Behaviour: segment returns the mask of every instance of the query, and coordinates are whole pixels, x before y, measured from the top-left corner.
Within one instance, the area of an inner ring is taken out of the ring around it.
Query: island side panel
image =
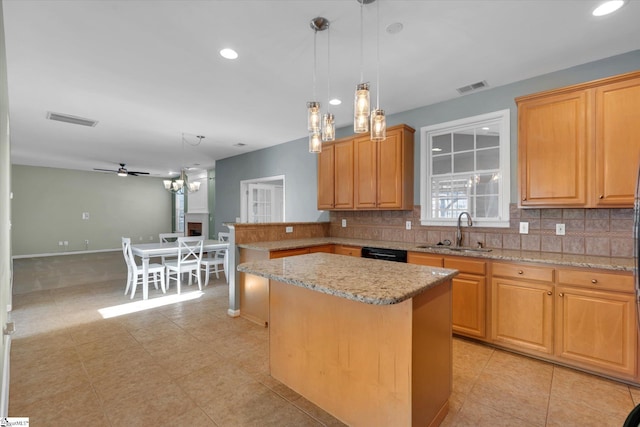
[[[452,285],[450,280],[433,288],[413,298],[413,342],[412,409],[414,426],[437,426],[443,421],[449,411],[449,399],[452,389],[452,291]]]
[[[269,280],[261,277],[241,272],[239,275],[240,279],[240,284],[239,288],[240,296],[240,316],[261,325],[267,326],[269,313],[268,309],[269,287]],[[269,251],[259,251],[240,248],[240,263],[269,259]]]
[[[447,320],[433,319],[435,315],[421,316],[418,321],[414,322],[414,301],[410,299],[395,305],[370,305],[271,280],[270,299],[270,367],[272,376],[347,424],[355,426],[393,426],[430,425],[443,405],[442,396],[449,397],[451,372],[445,372],[449,381],[440,380],[442,364],[430,368],[424,367],[414,370],[416,355],[428,361],[424,356],[425,350],[431,353],[441,351],[433,345],[445,345],[446,358],[451,356],[451,335],[446,343],[425,344],[415,355],[412,348],[416,344],[412,334],[427,321],[435,321],[439,326]],[[413,404],[412,386],[422,390],[428,386],[416,384],[425,380],[439,388],[444,382],[448,385],[437,392],[438,398],[432,403],[424,403],[424,398],[431,398],[434,393],[421,393],[418,397],[420,403]],[[417,307],[421,312],[429,309],[432,301],[426,300]],[[412,415],[412,406],[428,406]],[[443,310],[435,309],[443,317]]]

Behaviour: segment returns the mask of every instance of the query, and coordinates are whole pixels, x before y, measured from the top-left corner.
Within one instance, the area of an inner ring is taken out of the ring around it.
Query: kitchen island
[[[355,426],[420,426],[439,425],[447,413],[452,381],[451,279],[457,272],[453,270],[320,253],[250,262],[238,266],[239,271],[269,279],[269,354],[270,372],[273,377],[347,424]]]

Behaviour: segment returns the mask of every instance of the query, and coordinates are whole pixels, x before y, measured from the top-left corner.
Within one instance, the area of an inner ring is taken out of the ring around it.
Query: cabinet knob
[[[518,270],[517,274],[518,273],[520,275],[522,275],[524,273],[523,270]]]
[[[599,199],[603,199],[605,197],[603,195],[599,195]]]
[[[522,201],[526,201],[527,200],[525,196],[524,198],[523,196]]]
[[[552,294],[552,292],[551,291],[547,291],[547,295],[551,296]]]
[[[597,284],[598,283],[597,279],[592,279],[591,282],[593,284]]]
[[[564,296],[564,293],[560,292],[562,293],[559,293],[559,296],[562,297]]]

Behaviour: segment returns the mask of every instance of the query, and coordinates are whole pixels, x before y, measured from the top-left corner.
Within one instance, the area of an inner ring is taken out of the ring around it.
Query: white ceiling
[[[332,108],[338,127],[351,124],[353,91],[360,78],[360,4],[355,0],[220,0],[216,1],[90,0],[3,0],[9,89],[12,163],[84,170],[117,168],[117,163],[126,163],[128,169],[165,176],[183,166],[211,168],[217,160],[307,136],[305,103],[313,99],[313,32],[308,25],[311,19],[320,15],[331,21],[331,96],[343,99],[342,105]],[[590,13],[600,0],[424,0],[380,0],[364,7],[364,80],[373,83],[372,101],[376,93],[376,9],[380,8],[380,105],[388,115],[460,96],[455,88],[484,80],[494,87],[640,48],[640,1],[633,0],[612,15],[596,19]],[[327,103],[327,31],[318,33],[317,97],[325,111]],[[100,121],[94,128],[46,120],[48,110]],[[236,48],[240,56],[235,62],[223,59],[217,52],[224,47]],[[190,143],[196,142],[195,134],[206,136],[199,147],[181,146],[182,133]],[[399,34],[388,34],[384,28],[399,21],[404,27]]]

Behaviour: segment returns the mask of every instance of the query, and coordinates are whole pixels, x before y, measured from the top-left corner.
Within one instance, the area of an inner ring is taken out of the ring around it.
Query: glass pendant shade
[[[330,113],[327,113],[323,115],[322,137],[322,141],[326,142],[335,140],[335,128],[334,115]]]
[[[311,132],[309,135],[309,152],[312,153],[320,153],[322,150],[322,145],[321,134],[318,130],[318,132]]]
[[[371,119],[371,140],[376,141],[382,141],[386,139],[386,120],[384,110],[377,109],[372,112]]]
[[[368,83],[361,83],[357,85],[354,102],[354,133],[364,133],[368,132],[369,128],[370,102],[370,95]]]
[[[321,128],[321,122],[320,103],[315,101],[307,102],[308,114],[308,131],[313,132],[320,132]]]

